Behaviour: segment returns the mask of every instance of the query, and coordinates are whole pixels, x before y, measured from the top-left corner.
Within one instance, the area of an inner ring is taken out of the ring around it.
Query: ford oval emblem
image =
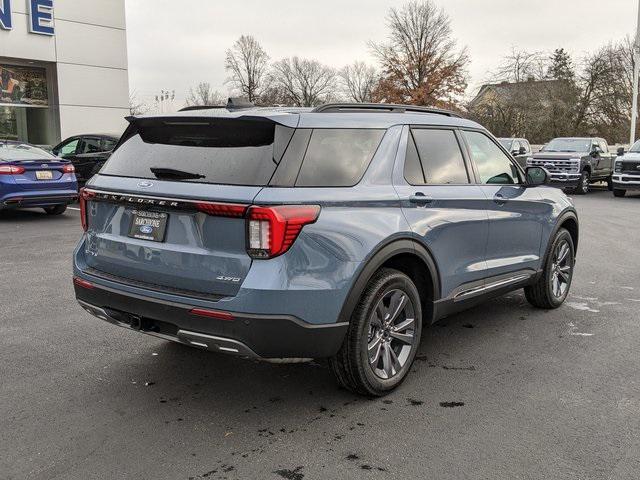
[[[152,182],[146,181],[141,181],[143,182],[140,182],[136,185],[140,188],[150,188],[154,185]]]
[[[139,229],[141,233],[146,234],[150,234],[153,232],[153,228],[151,226],[147,225],[144,225],[139,227]]]

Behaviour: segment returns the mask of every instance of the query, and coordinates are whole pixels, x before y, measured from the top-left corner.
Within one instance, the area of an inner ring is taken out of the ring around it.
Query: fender
[[[394,256],[405,253],[416,255],[423,261],[427,268],[433,284],[432,301],[440,299],[440,276],[435,262],[432,256],[424,246],[412,239],[402,238],[404,239],[395,239],[379,247],[377,251],[371,255],[365,260],[356,280],[352,285],[341,311],[338,322],[349,322],[352,314],[363,292],[371,278],[382,265]]]
[[[540,270],[536,276],[536,279],[541,275],[547,262],[551,249],[553,243],[551,239],[553,239],[564,222],[568,219],[572,219],[576,222],[578,230],[577,232],[577,236],[579,239],[579,222],[577,213],[573,208],[566,210],[560,214],[551,233],[547,239],[547,244],[544,255]],[[578,243],[576,240],[574,247],[576,254],[578,250]]]

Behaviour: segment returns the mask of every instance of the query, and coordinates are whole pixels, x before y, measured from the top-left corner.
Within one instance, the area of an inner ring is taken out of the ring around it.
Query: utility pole
[[[631,146],[635,142],[635,138],[638,110],[638,88],[640,72],[640,0],[639,0],[638,15],[638,20],[634,48],[634,54],[633,58],[634,62],[633,83],[633,91],[631,123],[630,144]]]

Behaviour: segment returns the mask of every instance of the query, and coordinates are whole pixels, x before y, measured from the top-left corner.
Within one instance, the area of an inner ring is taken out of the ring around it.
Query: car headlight
[[[618,173],[621,173],[622,171],[622,163],[621,161],[617,161],[616,163],[615,161],[614,171]]]

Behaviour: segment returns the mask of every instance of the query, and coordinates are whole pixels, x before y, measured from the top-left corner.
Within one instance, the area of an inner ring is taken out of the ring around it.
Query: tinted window
[[[414,129],[412,132],[420,159],[426,184],[465,184],[469,182],[461,150],[453,130]]]
[[[295,185],[309,187],[316,186],[320,187],[329,186],[353,186],[360,180],[373,157],[384,134],[385,130],[359,129],[316,129],[312,133],[297,181]]]
[[[274,158],[274,152],[283,152],[284,148],[273,148],[277,137],[288,144],[293,130],[276,124],[269,120],[223,119],[196,119],[192,121],[157,119],[150,119],[132,127],[125,133],[126,141],[115,150],[100,174],[144,178],[156,178],[151,169],[171,169],[201,175],[202,178],[182,181],[221,184],[259,186],[268,184],[280,158]]]
[[[102,151],[101,143],[98,138],[84,137],[82,141],[81,149],[81,153],[96,153]]]
[[[409,184],[416,185],[421,185],[426,184],[420,161],[413,137],[410,133],[405,160],[404,173],[405,178]]]
[[[516,184],[520,183],[519,177],[517,169],[508,156],[504,154],[496,144],[487,136],[478,132],[464,132],[465,138],[469,146],[470,152],[479,174],[481,183],[486,184]]]
[[[114,149],[118,141],[119,140],[109,138],[103,138],[101,143],[102,147],[102,151],[110,151]]]

